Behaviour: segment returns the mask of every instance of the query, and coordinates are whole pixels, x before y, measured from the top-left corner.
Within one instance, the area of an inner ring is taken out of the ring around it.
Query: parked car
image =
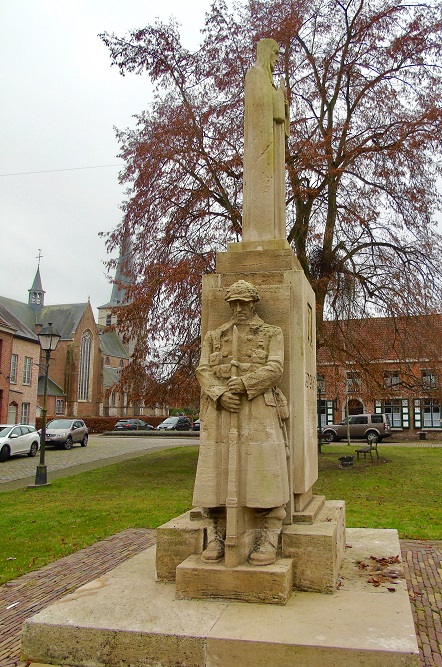
[[[369,441],[375,437],[380,443],[384,438],[391,437],[392,433],[388,416],[385,414],[368,414],[351,415],[349,418],[350,436],[351,439],[365,439]],[[322,429],[322,439],[328,442],[338,441],[347,437],[347,421],[344,420],[338,424],[328,425]]]
[[[192,426],[191,422],[187,417],[183,416],[177,416],[173,417],[169,417],[159,424],[157,428],[159,430],[191,430]]]
[[[29,425],[11,424],[0,425],[0,462],[5,462],[11,455],[20,454],[26,454],[33,457],[37,454],[40,444],[38,431],[33,427]]]
[[[127,419],[120,419],[114,427],[113,430],[127,431],[130,430],[142,430],[140,429],[149,430],[153,430],[154,427],[140,419],[136,418],[129,418]]]
[[[195,431],[200,431],[200,420],[198,419],[193,423],[192,430]]]
[[[52,420],[46,425],[46,437],[45,439],[46,445],[55,445],[55,447],[67,450],[71,449],[74,443],[80,443],[83,448],[88,445],[88,429],[84,421],[80,419],[61,418]]]

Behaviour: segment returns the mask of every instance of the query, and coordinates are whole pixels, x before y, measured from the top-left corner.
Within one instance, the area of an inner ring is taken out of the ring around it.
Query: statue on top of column
[[[273,71],[279,56],[279,46],[274,39],[263,39],[258,42],[256,62],[247,72],[245,80],[245,131],[244,156],[243,241],[263,241],[277,239],[286,239],[285,190],[285,136],[289,136],[289,110],[286,92],[282,78],[278,89],[273,83]]]

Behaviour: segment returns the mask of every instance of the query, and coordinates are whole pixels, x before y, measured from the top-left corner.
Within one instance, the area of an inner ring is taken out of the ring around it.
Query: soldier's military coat
[[[289,499],[287,460],[284,436],[276,405],[277,392],[276,387],[282,377],[284,360],[283,334],[280,328],[266,323],[256,314],[246,323],[238,325],[238,376],[242,379],[247,393],[241,397],[241,404],[238,416],[239,469],[238,498],[239,505],[254,508],[270,508],[284,505]],[[200,363],[196,372],[202,391],[200,449],[193,499],[194,505],[211,508],[225,505],[227,490],[228,470],[229,433],[232,413],[220,407],[219,398],[227,389],[227,383],[232,373],[232,354],[233,320],[216,329],[208,332],[204,339]]]

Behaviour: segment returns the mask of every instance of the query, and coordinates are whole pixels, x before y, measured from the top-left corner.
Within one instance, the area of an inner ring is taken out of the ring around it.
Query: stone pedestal
[[[340,586],[329,595],[295,590],[285,606],[239,602],[215,599],[176,599],[174,583],[155,582],[155,547],[148,549],[93,582],[84,586],[26,621],[23,628],[22,649],[23,658],[31,661],[66,667],[106,667],[123,664],[129,667],[258,667],[322,667],[328,665],[335,667],[419,667],[419,656],[406,584],[399,562],[394,567],[397,577],[389,584],[387,576],[377,588],[370,582],[376,562],[369,557],[394,557],[401,553],[397,533],[393,530],[348,529]],[[361,560],[368,564],[367,570],[358,567]]]
[[[246,563],[232,568],[226,568],[223,563],[207,564],[202,562],[198,554],[188,558],[176,568],[176,595],[178,599],[192,598],[208,599],[225,598],[247,602],[263,602],[269,604],[286,604],[292,592],[293,586],[293,563],[291,559],[283,558],[279,559],[273,564],[265,566],[253,566]]]
[[[293,515],[294,523],[283,527],[278,561],[272,566],[257,567],[245,564],[234,567],[226,567],[224,562],[210,566],[201,562],[200,555],[206,544],[206,529],[208,521],[201,510],[192,510],[159,527],[157,531],[156,576],[158,581],[177,582],[177,596],[201,598],[212,597],[285,604],[292,589],[329,593],[334,591],[338,580],[339,570],[344,555],[345,535],[345,503],[341,501],[326,501],[324,496],[313,496],[307,508]]]

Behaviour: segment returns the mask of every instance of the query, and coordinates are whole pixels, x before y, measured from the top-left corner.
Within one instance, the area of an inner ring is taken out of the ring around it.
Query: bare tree
[[[323,317],[420,314],[441,309],[441,239],[433,219],[441,204],[436,181],[440,174],[442,6],[396,0],[311,0],[243,3],[230,13],[222,0],[215,0],[206,16],[200,49],[193,53],[181,47],[177,25],[157,23],[121,38],[107,34],[101,35],[121,73],[147,74],[156,86],[156,98],[148,111],[140,112],[136,129],[118,132],[126,167],[120,181],[129,184],[122,225],[107,236],[108,249],[117,247],[124,232],[132,236],[134,247],[132,285],[128,293],[130,305],[119,310],[121,326],[138,341],[133,362],[127,373],[128,383],[147,370],[151,388],[169,398],[189,385],[198,352],[201,274],[214,270],[215,253],[241,236],[243,125],[243,80],[254,57],[254,46],[259,38],[272,36],[282,45],[278,74],[285,79],[291,107],[291,134],[286,147],[287,183],[287,236],[317,296],[318,341],[322,341]],[[143,381],[139,392],[151,397]]]

